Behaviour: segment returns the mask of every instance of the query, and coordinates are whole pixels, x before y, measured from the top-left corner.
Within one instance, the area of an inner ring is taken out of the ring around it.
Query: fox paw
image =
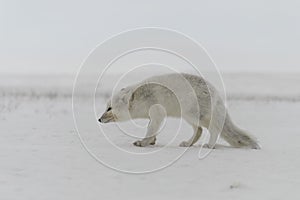
[[[155,145],[155,141],[154,141],[150,143],[148,144],[150,145]]]
[[[156,137],[154,137],[154,139],[148,144],[152,145],[155,145],[156,141]]]
[[[134,146],[143,147],[144,145],[143,146],[142,141],[135,141],[133,144]]]
[[[203,148],[215,149],[215,145],[205,144],[204,143]]]
[[[186,141],[182,141],[184,142],[181,142],[179,146],[182,147],[189,147],[193,145],[189,143],[191,142]]]
[[[133,143],[135,146],[144,147],[150,145],[155,145],[156,141],[156,137],[152,138],[145,138],[141,140],[136,141]]]
[[[144,147],[150,145],[155,144],[155,141],[150,143],[147,141],[140,140],[136,141],[132,144],[139,147]]]

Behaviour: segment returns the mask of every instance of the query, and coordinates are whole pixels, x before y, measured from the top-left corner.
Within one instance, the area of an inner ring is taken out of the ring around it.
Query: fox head
[[[131,95],[131,93],[129,89],[123,88],[122,90],[112,96],[109,100],[107,104],[106,109],[102,116],[97,120],[102,123],[117,122],[126,121],[130,119],[129,107],[129,103]]]

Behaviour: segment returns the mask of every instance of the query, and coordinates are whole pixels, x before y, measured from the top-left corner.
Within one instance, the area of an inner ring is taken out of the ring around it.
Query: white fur
[[[134,142],[135,146],[147,146],[155,143],[156,139],[156,134],[160,127],[162,122],[165,117],[181,117],[187,121],[193,128],[195,134],[190,139],[181,143],[180,146],[192,146],[201,136],[203,126],[210,131],[210,138],[206,147],[213,148],[220,134],[230,144],[235,147],[242,147],[259,148],[257,141],[251,136],[240,129],[233,124],[230,118],[223,102],[216,89],[201,77],[188,74],[168,74],[159,76],[152,77],[134,85],[124,88],[110,99],[107,105],[107,110],[98,121],[105,123],[116,121],[124,121],[139,118],[145,118],[150,119],[147,131],[146,136],[143,140]]]

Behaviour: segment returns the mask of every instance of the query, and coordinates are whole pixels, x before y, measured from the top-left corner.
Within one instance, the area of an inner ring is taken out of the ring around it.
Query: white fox
[[[186,147],[191,146],[197,142],[201,135],[203,127],[209,129],[210,137],[208,144],[204,146],[208,148],[214,148],[219,135],[229,143],[232,147],[246,147],[256,149],[261,149],[255,138],[251,136],[233,124],[222,100],[216,89],[201,77],[189,74],[167,74],[149,78],[137,84],[124,88],[116,94],[112,96],[108,102],[106,110],[99,120],[99,122],[103,123],[124,121],[132,119],[143,118],[150,119],[145,138],[133,143],[136,146],[144,147],[150,145],[154,145],[156,141],[156,135],[165,117],[181,117],[189,123],[194,128],[194,134],[189,140],[181,142],[180,146]]]

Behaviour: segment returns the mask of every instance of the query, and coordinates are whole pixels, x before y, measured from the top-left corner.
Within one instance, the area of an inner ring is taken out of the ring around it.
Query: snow
[[[39,77],[22,77],[6,76],[1,78],[0,124],[1,128],[0,147],[0,200],[35,199],[148,199],[243,199],[296,199],[300,194],[300,156],[300,135],[297,127],[300,117],[300,107],[299,74],[248,74],[237,73],[223,75],[229,98],[227,103],[233,119],[239,126],[248,130],[259,139],[262,146],[262,150],[237,149],[228,147],[223,141],[204,159],[199,160],[198,155],[201,143],[206,141],[202,138],[196,146],[188,149],[176,162],[164,169],[152,173],[142,174],[128,174],[113,170],[101,164],[88,154],[81,144],[74,125],[71,102],[72,77],[50,77],[46,79]],[[179,121],[170,118],[159,136],[157,146],[145,148],[134,147],[132,143],[135,139],[122,134],[111,124],[103,125],[111,140],[124,149],[138,153],[145,153],[160,150],[168,141]],[[123,167],[134,167],[134,160],[129,163],[116,154],[109,143],[104,142],[105,137],[98,133],[89,135],[91,138],[86,138],[93,150],[104,154],[104,158]],[[160,154],[150,161],[146,161],[140,166],[158,166],[174,155],[179,154],[184,150],[177,146],[181,140],[190,138],[192,129],[183,122],[183,132],[179,133],[178,138]],[[102,99],[97,110],[103,111],[105,106]],[[125,122],[123,127],[133,130],[131,124]],[[145,132],[140,132],[136,136],[142,137]],[[86,108],[87,104],[83,103],[82,110]],[[145,125],[142,120],[138,124]],[[98,138],[91,137],[97,134]]]

